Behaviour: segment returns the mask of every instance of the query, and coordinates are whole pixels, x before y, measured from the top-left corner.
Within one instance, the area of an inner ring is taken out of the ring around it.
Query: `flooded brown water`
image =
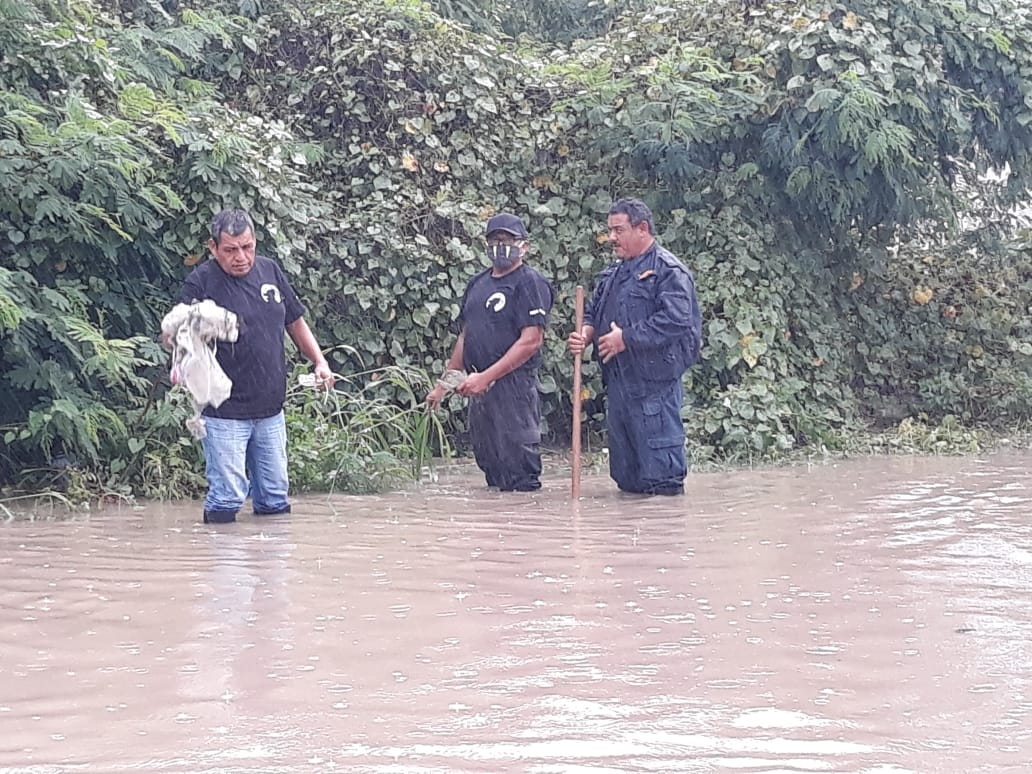
[[[614,772],[860,772],[872,774],[1032,771],[1032,452],[1013,451],[974,459],[861,459],[830,466],[691,475],[685,498],[634,498],[618,495],[605,476],[584,477],[581,503],[569,502],[567,481],[553,476],[539,494],[487,493],[473,472],[449,474],[433,485],[385,497],[301,497],[291,517],[244,517],[235,525],[205,527],[197,502],[114,508],[64,522],[18,522],[0,525],[0,772],[277,772],[610,774]]]

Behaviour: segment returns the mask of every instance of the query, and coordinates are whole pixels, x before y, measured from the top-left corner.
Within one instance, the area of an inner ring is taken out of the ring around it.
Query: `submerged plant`
[[[395,487],[408,480],[418,480],[435,455],[449,456],[451,451],[442,421],[427,407],[422,396],[433,386],[430,377],[421,369],[403,366],[389,366],[337,378],[336,388],[324,393],[303,387],[291,387],[287,397],[288,453],[292,486],[297,491],[344,491],[352,493],[371,493]]]

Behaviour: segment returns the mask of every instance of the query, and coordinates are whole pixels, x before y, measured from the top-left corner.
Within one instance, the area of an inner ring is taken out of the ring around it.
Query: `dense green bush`
[[[504,208],[525,216],[535,241],[530,260],[556,283],[557,301],[542,368],[546,430],[557,444],[569,438],[571,366],[563,342],[572,325],[574,292],[610,260],[603,227],[608,206],[619,195],[641,195],[654,209],[660,240],[695,270],[705,317],[703,361],[691,370],[684,415],[695,460],[776,458],[794,450],[846,448],[859,431],[906,422],[973,425],[1022,422],[1029,417],[1029,252],[1015,226],[1014,205],[1027,199],[1032,117],[1032,22],[1019,2],[765,2],[676,0],[659,6],[563,2],[560,9],[593,35],[563,44],[532,39],[537,2],[509,12],[494,2],[426,3],[417,0],[227,3],[195,8],[188,3],[82,2],[62,8],[40,0],[0,0],[0,360],[0,483],[69,459],[89,471],[97,488],[168,495],[198,487],[196,445],[184,441],[154,334],[184,275],[202,255],[210,214],[224,206],[246,206],[256,218],[261,249],[284,264],[336,371],[345,375],[392,368],[435,375],[451,350],[462,288],[483,263],[479,245],[485,219]],[[299,485],[319,488],[338,469],[301,441],[293,448]],[[599,430],[602,404],[594,363],[585,366],[589,432]],[[301,404],[291,419],[300,439],[320,416]],[[387,387],[395,406],[411,406],[413,386]],[[463,412],[444,415],[453,441],[463,438]],[[477,23],[485,34],[444,19],[434,9]],[[983,174],[1008,168],[1003,184]],[[523,30],[518,42],[495,33]]]
[[[450,446],[440,419],[422,400],[434,383],[422,370],[393,367],[343,376],[334,391],[328,393],[293,386],[288,392],[287,416],[292,488],[296,490],[337,491],[369,493],[391,488],[413,479],[420,479],[431,462],[430,454],[449,456]]]

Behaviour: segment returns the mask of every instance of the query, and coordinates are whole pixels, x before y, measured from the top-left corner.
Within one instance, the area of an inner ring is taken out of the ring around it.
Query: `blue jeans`
[[[256,514],[289,513],[285,418],[282,411],[272,417],[250,420],[205,417],[206,435],[202,442],[205,456],[208,490],[204,503],[205,522],[232,522],[249,495]]]

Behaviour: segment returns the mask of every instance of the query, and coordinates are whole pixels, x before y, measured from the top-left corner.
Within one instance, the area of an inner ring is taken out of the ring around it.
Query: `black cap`
[[[500,213],[489,219],[485,233],[488,235],[497,231],[503,231],[520,238],[528,238],[528,233],[522,220],[518,217],[509,213]]]

